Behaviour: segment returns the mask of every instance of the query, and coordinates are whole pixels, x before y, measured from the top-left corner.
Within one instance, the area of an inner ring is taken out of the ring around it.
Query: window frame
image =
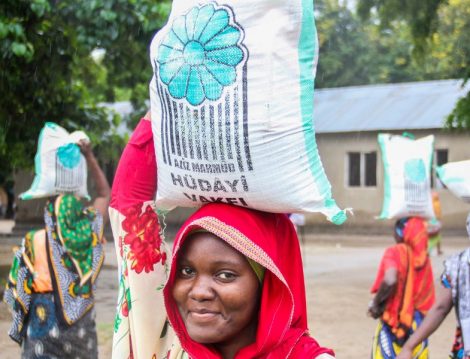
[[[372,150],[370,151],[347,151],[345,158],[345,184],[346,188],[356,189],[357,188],[377,188],[377,171],[378,155],[376,150]],[[366,185],[366,171],[367,157],[371,154],[375,154],[375,185]],[[359,153],[359,185],[351,185],[351,155]]]
[[[431,188],[439,190],[444,188],[444,186],[440,180],[439,179],[437,174],[436,169],[437,166],[441,166],[444,164],[449,162],[449,149],[447,148],[434,148],[433,159],[432,161],[433,163],[431,170]],[[445,153],[446,160],[442,163],[439,163],[438,158],[438,153]]]

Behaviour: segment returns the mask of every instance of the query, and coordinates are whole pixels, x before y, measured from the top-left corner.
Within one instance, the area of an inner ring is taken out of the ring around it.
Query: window
[[[435,151],[434,162],[434,166],[441,166],[447,163],[448,161],[448,149],[438,149]],[[432,169],[431,181],[431,185],[433,189],[434,188],[440,189],[443,188],[443,185],[438,178],[435,169]]]
[[[348,186],[353,187],[359,187],[363,186],[368,187],[375,187],[377,184],[376,175],[377,159],[377,155],[375,151],[371,152],[364,153],[358,152],[349,152],[347,161],[348,161],[347,167],[348,175]]]
[[[447,163],[448,161],[448,150],[446,149],[439,149],[437,150],[436,151],[436,165],[439,166],[440,166]]]
[[[377,184],[376,176],[377,160],[377,155],[375,151],[373,152],[366,153],[364,154],[365,162],[365,186],[368,187],[375,187]]]
[[[356,187],[361,185],[360,176],[361,178],[361,154],[358,152],[350,152],[349,154],[348,152],[349,174],[349,179],[348,184],[352,187]]]

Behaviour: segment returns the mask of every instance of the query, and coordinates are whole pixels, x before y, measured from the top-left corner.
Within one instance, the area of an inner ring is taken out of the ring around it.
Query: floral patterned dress
[[[470,359],[470,343],[465,345],[466,341],[470,341],[470,251],[470,247],[464,251],[449,258],[445,261],[445,268],[441,278],[441,282],[444,287],[451,289],[453,302],[457,318],[457,325],[454,343],[449,358],[454,359]]]
[[[172,329],[168,324],[165,310],[162,290],[167,279],[168,265],[168,252],[152,199],[156,190],[156,163],[150,121],[141,120],[133,134],[121,157],[113,184],[109,213],[116,246],[119,274],[119,289],[113,341],[113,359],[121,359],[136,358],[141,359],[170,358],[168,349],[179,347],[178,342],[173,342],[175,337]],[[171,358],[175,358],[179,350],[173,350]]]

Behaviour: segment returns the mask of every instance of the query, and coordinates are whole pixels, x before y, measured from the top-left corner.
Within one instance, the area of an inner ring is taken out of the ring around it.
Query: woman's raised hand
[[[82,139],[77,144],[80,148],[80,150],[85,157],[86,158],[90,156],[93,153],[90,141],[89,141]]]

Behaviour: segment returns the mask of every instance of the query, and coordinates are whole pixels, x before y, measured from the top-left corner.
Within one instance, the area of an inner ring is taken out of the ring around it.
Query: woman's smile
[[[219,238],[209,233],[196,233],[185,242],[177,261],[177,275],[173,291],[173,295],[189,336],[198,343],[213,344],[235,340],[242,333],[255,334],[255,330],[246,330],[247,326],[256,328],[257,322],[256,312],[259,294],[260,283],[246,258]],[[254,337],[247,339],[248,343],[254,341]]]
[[[193,321],[194,322],[203,324],[205,323],[212,322],[218,319],[223,318],[221,314],[217,312],[213,311],[205,310],[191,310],[186,314],[188,315],[188,319]]]

